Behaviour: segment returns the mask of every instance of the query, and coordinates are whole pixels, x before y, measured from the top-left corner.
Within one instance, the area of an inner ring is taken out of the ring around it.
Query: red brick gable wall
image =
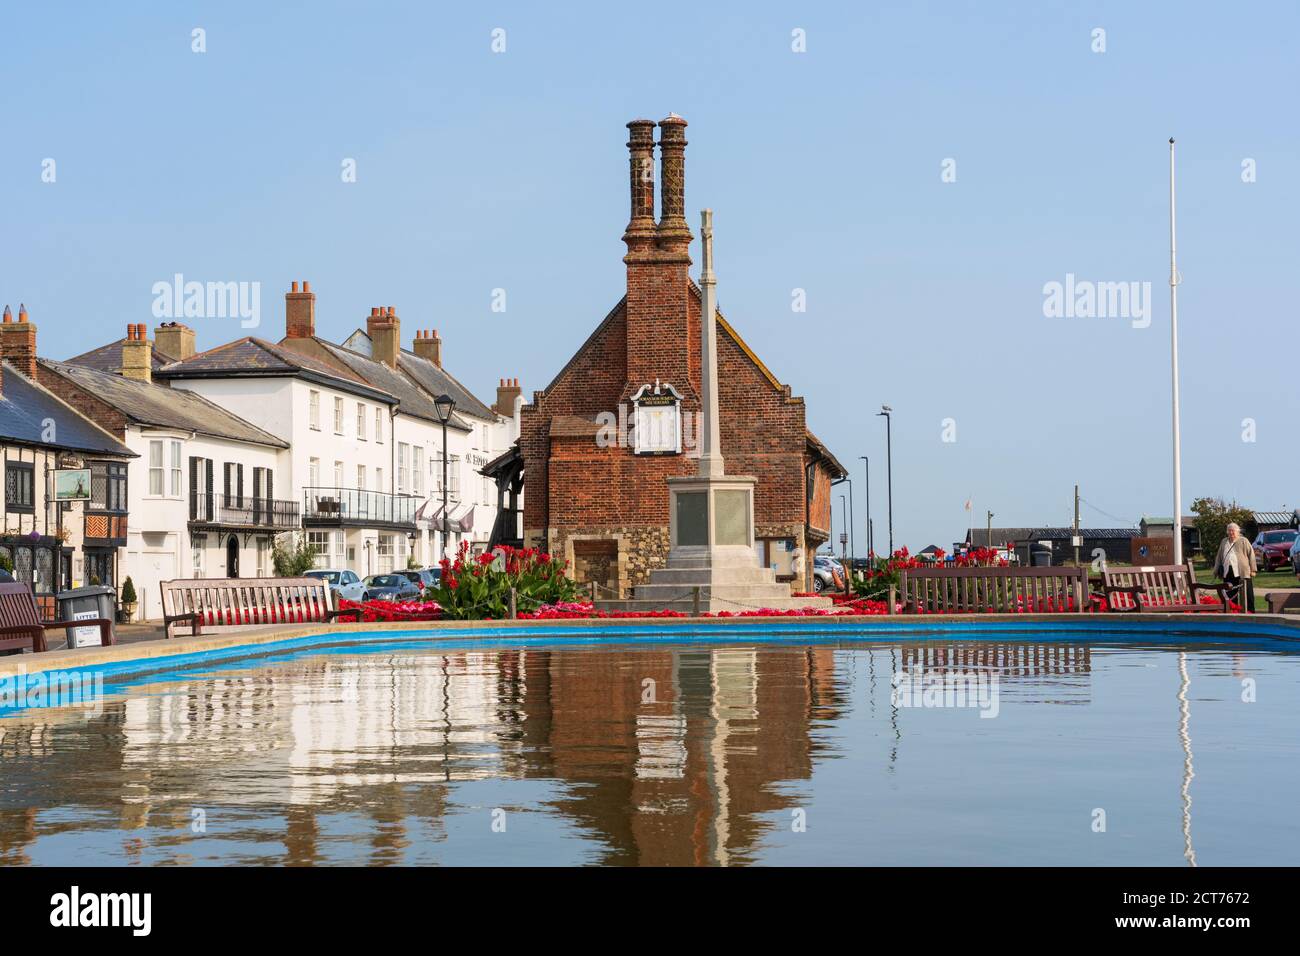
[[[617,308],[603,328],[593,335],[544,393],[538,393],[522,413],[521,448],[526,467],[525,530],[541,534],[546,528],[668,524],[667,477],[695,474],[698,460],[685,456],[637,456],[627,447],[599,448],[592,437],[550,437],[549,424],[554,416],[574,416],[594,421],[601,412],[618,414],[620,401],[630,416],[629,394],[645,382],[625,383],[621,353],[630,352],[623,313]],[[806,428],[804,402],[773,382],[734,339],[720,325],[718,334],[722,448],[728,473],[758,477],[755,501],[756,525],[801,524],[805,521]],[[698,376],[700,305],[698,290],[688,289],[688,341],[676,345],[687,352],[691,371]],[[699,406],[692,389],[682,404],[696,423]],[[653,376],[654,342],[646,347],[644,371]],[[680,383],[662,375],[658,376],[686,392]],[[667,367],[683,368],[674,355]]]
[[[128,419],[124,414],[106,402],[42,365],[37,365],[37,381],[46,389],[109,432],[120,441],[124,441]]]

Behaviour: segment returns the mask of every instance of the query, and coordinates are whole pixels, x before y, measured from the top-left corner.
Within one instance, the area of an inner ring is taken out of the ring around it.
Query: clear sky
[[[526,393],[544,386],[623,293],[627,120],[678,113],[688,120],[686,200],[693,229],[701,206],[714,208],[720,308],[774,372],[807,400],[809,424],[854,474],[858,551],[865,551],[861,454],[871,456],[871,493],[878,545],[886,526],[883,401],[893,405],[895,543],[946,546],[965,533],[968,496],[978,525],[1068,524],[1074,483],[1082,485],[1085,525],[1117,527],[1171,512],[1167,137],[1177,136],[1185,505],[1198,495],[1226,495],[1261,510],[1299,506],[1296,272],[1300,202],[1296,3],[674,3],[651,4],[423,3],[7,3],[1,10],[0,301],[28,304],[46,357],[66,358],[152,318],[153,284],[179,273],[196,280],[261,282],[263,338],[283,335],[283,294],[292,278],[312,281],[321,335],[341,340],[376,305],[396,305],[408,341],[416,328],[439,328],[447,367],[489,401],[500,376],[519,376]],[[1044,316],[1044,284],[1076,280],[1152,283],[1149,320]],[[246,333],[235,319],[193,320],[202,349]],[[193,28],[206,30],[206,53],[192,52]],[[492,312],[493,289],[506,289],[506,312]],[[356,183],[342,182],[343,160],[356,160]],[[805,289],[807,311],[792,312],[794,289]],[[504,29],[505,52],[492,52],[493,29]]]

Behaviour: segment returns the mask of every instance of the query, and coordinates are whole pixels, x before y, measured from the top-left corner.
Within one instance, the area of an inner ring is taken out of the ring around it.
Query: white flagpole
[[[1175,212],[1175,140],[1171,137],[1169,141],[1170,149],[1170,245],[1171,267],[1170,279],[1171,293],[1171,356],[1172,378],[1172,436],[1173,458],[1173,499],[1174,509],[1172,521],[1174,564],[1183,564],[1181,525],[1181,466],[1178,346],[1177,289],[1180,280],[1176,265]]]

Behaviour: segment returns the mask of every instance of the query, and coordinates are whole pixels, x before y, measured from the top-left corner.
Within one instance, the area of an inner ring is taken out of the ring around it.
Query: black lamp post
[[[435,398],[435,409],[442,427],[442,540],[443,555],[447,556],[447,546],[449,534],[448,507],[448,464],[447,425],[455,406],[455,400],[445,393]]]
[[[887,428],[887,481],[888,513],[889,557],[893,556],[894,550],[892,514],[892,407],[883,404],[881,412],[877,413],[877,417],[885,417]]]
[[[870,557],[874,552],[872,533],[870,507],[869,480],[869,461],[868,456],[859,456],[864,462],[864,470],[866,507],[866,525],[868,556]]]

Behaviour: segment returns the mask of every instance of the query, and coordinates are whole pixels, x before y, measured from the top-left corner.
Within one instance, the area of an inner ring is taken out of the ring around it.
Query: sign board
[[[77,648],[92,646],[102,646],[102,634],[99,625],[85,627],[69,628],[69,646]],[[79,620],[95,620],[100,616],[97,608],[85,611],[74,612],[71,619],[74,621]]]
[[[656,381],[654,385],[645,385],[631,398],[635,412],[633,426],[634,450],[635,454],[679,454],[681,450],[681,397],[671,385]]]
[[[91,474],[90,469],[58,469],[53,472],[54,480],[54,497],[56,501],[88,501],[91,497]]]
[[[1131,540],[1131,563],[1135,565],[1166,565],[1173,563],[1173,537],[1136,537]]]

